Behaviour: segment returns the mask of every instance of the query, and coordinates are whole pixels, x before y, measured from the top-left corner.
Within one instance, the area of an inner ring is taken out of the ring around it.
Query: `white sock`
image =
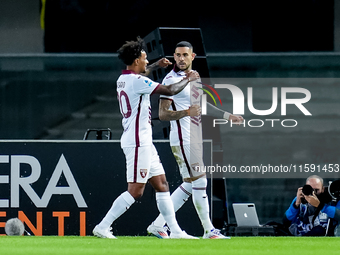
[[[173,203],[175,213],[176,212],[183,206],[183,205],[188,199],[191,195],[192,190],[192,186],[191,183],[183,182],[171,195],[171,199]],[[166,222],[162,214],[159,214],[159,215],[153,223],[155,226],[162,227],[164,226]]]
[[[99,224],[99,227],[103,229],[109,228],[113,222],[129,209],[129,207],[136,201],[128,191],[126,191],[116,198],[117,199],[113,202],[112,206],[105,216]]]
[[[160,212],[164,218],[168,225],[172,233],[179,233],[182,231],[177,222],[175,215],[174,207],[172,201],[170,197],[170,192],[156,192],[156,196],[157,206]]]
[[[193,202],[204,229],[204,231],[209,231],[213,229],[214,227],[211,222],[209,215],[209,204],[208,197],[206,193],[207,181],[207,179],[203,177],[204,178],[199,178],[199,179],[192,182],[192,194]]]

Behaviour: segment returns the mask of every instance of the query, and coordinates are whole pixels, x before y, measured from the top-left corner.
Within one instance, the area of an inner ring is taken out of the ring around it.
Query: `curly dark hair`
[[[135,59],[139,58],[141,56],[141,52],[145,50],[145,45],[144,40],[139,37],[137,37],[137,41],[127,41],[118,51],[117,50],[119,59],[120,59],[127,65],[131,65]]]

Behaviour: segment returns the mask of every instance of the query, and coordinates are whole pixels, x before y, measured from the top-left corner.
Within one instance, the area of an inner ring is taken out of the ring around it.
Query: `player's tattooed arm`
[[[184,117],[189,116],[187,110],[177,111],[173,111],[169,109],[170,105],[171,105],[172,101],[171,99],[160,99],[159,108],[159,116],[160,120],[166,121],[177,120],[178,120]]]
[[[199,75],[198,72],[194,71],[190,71],[186,76],[184,79],[179,82],[166,86],[159,84],[159,86],[155,89],[153,93],[158,94],[164,95],[171,96],[175,95],[182,91],[189,83],[191,81],[193,81],[199,79]]]
[[[171,104],[172,104],[172,99],[163,98],[161,100],[160,98],[159,109],[159,119],[165,121],[178,120],[184,117],[189,116],[194,117],[192,116],[197,116],[201,114],[201,110],[200,106],[196,105],[191,106],[189,109],[178,111],[174,111],[169,109]]]
[[[146,67],[146,69],[145,73],[141,73],[141,75],[146,76],[147,76],[152,72],[155,70],[157,70],[159,68],[165,68],[170,65],[172,64],[168,59],[164,58],[163,58],[158,61]]]

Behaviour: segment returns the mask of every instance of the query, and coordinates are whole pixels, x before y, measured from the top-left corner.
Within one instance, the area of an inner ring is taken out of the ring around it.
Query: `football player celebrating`
[[[171,196],[176,211],[185,203],[192,193],[193,202],[204,229],[204,233],[203,238],[214,239],[225,239],[230,238],[221,234],[219,230],[214,228],[209,216],[209,207],[208,198],[206,193],[207,181],[206,174],[199,170],[203,168],[202,130],[201,121],[201,106],[202,84],[197,80],[192,82],[182,91],[176,95],[172,96],[161,96],[159,107],[159,119],[169,121],[171,125],[170,138],[170,145],[179,167],[184,182],[175,190]],[[177,44],[175,50],[174,57],[176,64],[173,70],[167,74],[163,81],[165,85],[180,81],[192,71],[192,62],[196,56],[192,46],[189,42],[184,41]],[[243,122],[243,117],[233,115],[207,103],[207,114],[214,117],[231,120],[235,123]],[[160,238],[167,238],[167,232],[165,227],[166,219],[160,215],[147,229],[148,233],[155,235]]]
[[[115,199],[112,206],[100,223],[94,227],[93,233],[95,236],[103,238],[116,238],[110,231],[111,224],[126,211],[136,200],[142,196],[147,180],[152,185],[156,192],[156,196],[157,206],[162,216],[168,224],[171,231],[170,238],[197,239],[185,233],[178,225],[175,215],[174,207],[170,196],[169,189],[162,164],[160,162],[158,154],[152,142],[151,116],[150,95],[154,93],[170,96],[180,92],[192,81],[199,78],[198,73],[193,71],[189,72],[180,79],[176,83],[166,86],[157,83],[142,75],[144,73],[148,73],[147,66],[148,62],[146,53],[144,50],[144,41],[138,37],[136,41],[126,42],[118,51],[119,58],[125,63],[127,67],[117,81],[117,94],[119,101],[120,110],[123,117],[122,124],[124,131],[121,138],[121,146],[124,152],[126,159],[128,189]],[[167,59],[162,59],[157,63],[161,66],[165,67],[171,64]]]

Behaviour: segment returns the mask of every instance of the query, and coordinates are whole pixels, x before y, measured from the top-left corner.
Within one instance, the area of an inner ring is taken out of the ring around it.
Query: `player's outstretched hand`
[[[242,122],[243,123],[244,120],[242,116],[239,116],[231,114],[229,117],[229,120],[233,122],[233,124],[238,124],[239,126]]]
[[[171,63],[167,58],[163,58],[158,61],[158,65],[162,68],[166,68],[167,66],[172,65],[172,61]]]
[[[192,81],[196,80],[200,78],[199,73],[196,71],[190,70],[192,71],[189,71],[186,75],[185,79],[189,79],[189,81]]]

